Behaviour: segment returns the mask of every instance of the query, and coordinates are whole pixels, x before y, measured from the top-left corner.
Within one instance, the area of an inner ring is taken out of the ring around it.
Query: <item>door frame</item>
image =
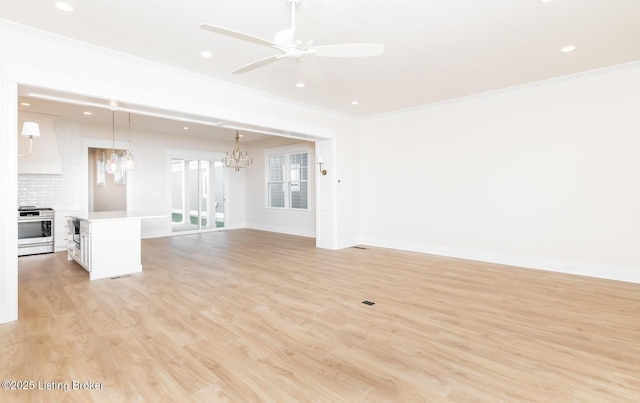
[[[173,159],[191,160],[200,161],[204,160],[214,162],[222,159],[225,153],[221,151],[207,151],[183,149],[168,148],[166,162],[167,172],[166,177],[167,195],[166,205],[167,211],[171,212],[172,208],[171,165]],[[168,214],[167,226],[167,232],[168,236],[217,231],[228,229],[229,217],[229,181],[228,170],[223,170],[224,190],[224,207],[225,215],[224,226],[220,228],[214,227],[206,229],[174,232],[172,229],[172,223],[171,214]]]

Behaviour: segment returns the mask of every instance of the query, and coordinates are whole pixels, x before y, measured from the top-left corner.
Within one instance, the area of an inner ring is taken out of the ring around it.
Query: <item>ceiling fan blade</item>
[[[328,57],[366,57],[383,55],[384,49],[384,45],[380,44],[336,44],[332,45],[315,46],[308,49],[315,51],[315,56]]]
[[[242,74],[267,65],[281,59],[284,55],[274,55],[276,56],[271,56],[251,63],[233,71],[232,74]]]
[[[234,38],[250,42],[261,45],[279,48],[276,44],[268,40],[240,32],[225,28],[204,23],[200,25],[200,28],[208,31],[228,36]]]
[[[317,82],[322,82],[326,81],[326,77],[324,73],[320,67],[316,63],[309,59],[305,59],[303,62],[299,63],[300,69],[303,74],[312,81]]]

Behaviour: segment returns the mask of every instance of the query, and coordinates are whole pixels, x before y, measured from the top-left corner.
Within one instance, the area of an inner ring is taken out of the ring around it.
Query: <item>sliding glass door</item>
[[[171,158],[172,212],[172,232],[193,231],[221,228],[225,227],[225,188],[223,167],[221,161]]]

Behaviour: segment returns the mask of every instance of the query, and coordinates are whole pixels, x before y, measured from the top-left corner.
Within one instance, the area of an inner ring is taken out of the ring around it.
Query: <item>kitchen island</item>
[[[90,280],[116,277],[129,274],[142,272],[141,255],[141,219],[162,217],[123,211],[111,211],[109,212],[89,212],[67,215],[68,231],[68,260],[74,260],[89,272]]]

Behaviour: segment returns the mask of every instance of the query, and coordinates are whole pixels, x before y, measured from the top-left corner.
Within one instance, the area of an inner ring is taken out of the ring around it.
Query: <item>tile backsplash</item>
[[[81,188],[82,172],[81,162],[82,140],[78,124],[65,121],[55,121],[54,129],[62,162],[63,173],[55,175],[39,174],[18,174],[18,205],[33,205],[39,207],[50,207],[60,212],[86,210],[86,206],[82,206]]]

